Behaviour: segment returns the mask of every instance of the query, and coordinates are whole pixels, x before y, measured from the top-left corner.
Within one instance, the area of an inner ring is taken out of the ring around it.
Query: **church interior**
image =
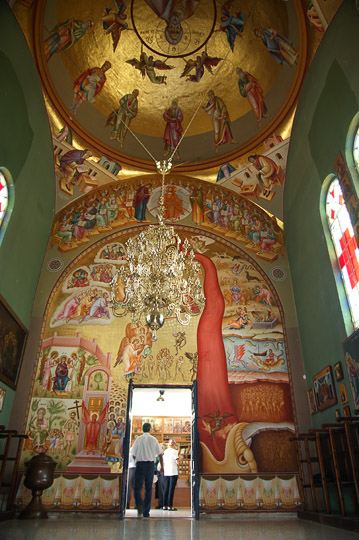
[[[268,538],[354,538],[359,531],[359,79],[357,67],[359,7],[355,0],[77,0],[3,0],[0,4],[1,127],[0,134],[0,510],[0,538],[45,538],[67,533],[80,540],[106,528],[108,539],[119,535],[194,539],[225,534],[245,539],[259,533]],[[150,523],[138,519],[132,503],[125,508],[130,448],[147,421],[163,449],[174,440],[180,457],[174,516],[157,509],[154,485]],[[35,495],[26,480],[32,461],[41,458],[53,463],[52,483],[42,490],[41,503],[51,520],[18,520]]]

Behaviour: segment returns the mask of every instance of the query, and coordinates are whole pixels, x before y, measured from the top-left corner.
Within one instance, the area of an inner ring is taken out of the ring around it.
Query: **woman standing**
[[[177,509],[173,507],[173,500],[175,488],[177,483],[178,475],[178,462],[180,458],[176,449],[176,442],[171,439],[168,444],[168,447],[165,451],[163,456],[164,466],[164,493],[163,500],[164,504],[163,509],[165,510],[176,511]]]

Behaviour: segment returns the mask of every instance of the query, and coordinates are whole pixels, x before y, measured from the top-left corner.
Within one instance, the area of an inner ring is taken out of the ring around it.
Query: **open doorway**
[[[191,505],[192,497],[191,489],[192,451],[191,429],[192,419],[192,389],[188,387],[140,387],[134,386],[132,392],[132,406],[129,412],[129,425],[131,425],[130,442],[130,447],[137,437],[141,435],[143,423],[148,422],[152,425],[151,434],[157,438],[164,451],[168,448],[170,441],[175,441],[175,447],[179,454],[178,479],[174,495],[173,506],[178,509],[175,513],[156,508],[159,504],[159,484],[154,483],[152,495],[151,515],[158,517],[191,517],[192,513]],[[134,498],[132,492],[129,503],[130,509],[126,509],[126,517],[138,515],[134,509]]]

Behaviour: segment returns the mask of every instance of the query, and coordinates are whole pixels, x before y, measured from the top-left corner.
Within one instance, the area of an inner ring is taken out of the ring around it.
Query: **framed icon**
[[[313,384],[316,402],[318,411],[322,411],[333,405],[337,403],[337,398],[333,379],[332,370],[330,365],[324,368],[318,373],[313,377]]]

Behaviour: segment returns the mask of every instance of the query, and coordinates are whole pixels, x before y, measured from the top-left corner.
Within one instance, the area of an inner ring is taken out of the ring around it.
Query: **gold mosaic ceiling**
[[[138,142],[128,132],[122,149],[117,141],[110,141],[111,130],[106,124],[106,119],[112,111],[118,108],[120,98],[135,88],[139,90],[137,117],[132,120],[130,127],[155,158],[159,159],[163,156],[164,112],[176,97],[183,114],[182,129],[188,128],[181,150],[181,161],[200,162],[227,161],[249,149],[275,130],[292,108],[303,76],[306,57],[306,43],[304,15],[299,1],[269,0],[235,0],[228,2],[212,0],[127,0],[126,5],[117,2],[123,27],[115,52],[111,32],[106,33],[104,16],[106,8],[110,14],[117,12],[114,0],[63,0],[46,2],[41,0],[36,4],[35,33],[37,59],[43,81],[51,99],[65,123],[100,147],[101,151],[121,161],[125,156],[137,160],[145,160],[149,157]],[[107,80],[92,104],[85,102],[80,105],[75,116],[70,110],[73,94],[72,84],[86,69],[101,65],[108,60],[112,66],[106,73]],[[92,27],[70,47],[45,58],[44,44],[56,25],[70,19],[93,22]],[[215,154],[213,126],[210,117],[202,108],[207,104],[209,90],[222,99],[229,114],[234,145],[226,144],[219,147],[218,157]],[[299,55],[294,65],[278,63],[255,34],[255,29],[271,29],[290,40]],[[263,118],[259,127],[249,99],[239,94],[237,66],[255,77],[263,91],[268,117]],[[155,7],[173,7],[173,3],[191,14],[180,22],[183,33],[181,39],[175,43],[166,34],[166,21],[155,13]],[[173,68],[165,70],[155,69],[155,76],[166,76],[166,84],[156,84],[127,61],[140,58],[141,52]],[[206,68],[198,83],[187,79],[196,73],[194,67],[187,76],[181,76],[189,61],[193,61],[204,52],[211,58],[222,59],[211,67],[212,75]],[[233,52],[226,31],[226,17],[234,17],[233,29],[241,16],[244,21],[243,27],[232,36]]]

